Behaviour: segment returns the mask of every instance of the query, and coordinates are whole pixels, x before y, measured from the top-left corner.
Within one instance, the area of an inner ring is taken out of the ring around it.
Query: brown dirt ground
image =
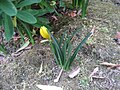
[[[69,21],[67,25],[63,26],[59,26],[62,27],[59,32],[61,32],[66,29],[71,31],[75,29],[76,28],[80,27],[81,23],[84,26],[82,30],[75,36],[75,39],[73,45],[75,48],[81,40],[86,34],[86,33],[90,31],[94,25],[96,26],[95,33],[92,39],[89,43],[89,44],[84,46],[77,56],[69,71],[67,72],[63,72],[59,82],[58,83],[54,83],[53,81],[57,76],[60,71],[60,68],[55,62],[49,46],[48,43],[44,44],[37,43],[33,48],[29,50],[25,50],[20,56],[14,57],[7,57],[7,62],[0,64],[0,90],[39,90],[36,86],[36,84],[50,85],[54,85],[58,86],[63,87],[64,90],[120,90],[120,69],[113,69],[103,66],[102,67],[99,63],[104,61],[113,63],[120,64],[120,46],[116,44],[113,40],[114,37],[116,32],[120,30],[120,7],[109,1],[109,2],[102,1],[98,0],[91,0],[90,5],[88,8],[88,14],[87,19],[82,20],[78,17],[74,18],[70,21]],[[92,81],[88,78],[91,73],[94,69],[95,67],[99,67],[99,71],[95,74],[99,77],[104,77],[104,79],[93,79]],[[69,72],[73,69],[77,67],[76,66],[80,67],[80,72],[75,78],[71,79],[68,76]],[[40,69],[40,66],[43,61],[43,69],[42,73],[38,73]]]

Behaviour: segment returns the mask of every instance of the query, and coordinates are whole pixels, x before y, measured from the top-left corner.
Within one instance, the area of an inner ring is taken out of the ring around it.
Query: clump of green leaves
[[[8,42],[9,41],[11,40],[13,36],[15,31],[17,31],[21,37],[22,41],[24,42],[25,37],[27,36],[31,43],[34,44],[33,33],[33,27],[37,27],[38,28],[44,25],[45,26],[48,28],[50,28],[50,26],[48,24],[50,23],[48,19],[44,17],[41,17],[48,13],[56,12],[55,9],[55,5],[51,5],[51,1],[47,0],[0,0],[0,26],[4,27],[5,38]],[[37,7],[37,9],[34,8]]]
[[[82,18],[85,17],[87,8],[89,1],[90,0],[72,0],[72,4],[74,8],[75,7],[77,9],[81,8],[82,10]]]
[[[71,41],[73,37],[76,33],[78,30],[77,30],[71,35],[66,34],[66,32],[59,38],[61,39],[56,39],[52,34],[51,36],[52,40],[50,42],[54,56],[57,63],[59,65],[65,70],[69,70],[71,65],[80,49],[81,49],[84,43],[85,43],[92,33],[91,32],[87,34],[87,35],[79,44],[73,52],[72,48],[73,50],[72,46],[72,42]]]
[[[20,31],[20,35],[24,36],[24,33],[26,33],[26,34],[30,40],[32,44],[34,44],[34,40],[33,40],[30,28],[29,29],[28,25],[32,25],[36,23],[37,21],[36,17],[34,15],[27,11],[27,10],[31,8],[28,7],[32,4],[36,3],[40,3],[41,0],[0,0],[0,10],[1,24],[0,26],[3,26],[4,27],[5,37],[5,38],[8,42],[11,39],[14,34],[14,30],[18,30],[19,33]],[[21,25],[22,29],[18,27],[20,27]],[[22,38],[24,38],[23,36]]]

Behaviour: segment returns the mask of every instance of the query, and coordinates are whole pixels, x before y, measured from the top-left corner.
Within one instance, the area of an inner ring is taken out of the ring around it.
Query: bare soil
[[[76,34],[73,45],[75,47],[79,44],[81,40],[87,33],[91,31],[92,27],[95,26],[95,31],[94,36],[93,36],[91,41],[82,48],[78,54],[74,62],[71,67],[71,69],[67,72],[63,72],[59,82],[54,84],[54,80],[58,75],[61,69],[56,63],[50,49],[50,47],[48,43],[43,44],[39,43],[36,43],[34,47],[32,49],[23,51],[23,52],[20,56],[14,57],[7,56],[6,61],[0,64],[0,90],[41,90],[35,86],[37,85],[35,84],[49,85],[53,85],[63,87],[64,90],[120,90],[120,69],[118,68],[114,68],[114,69],[103,66],[100,65],[101,62],[108,62],[118,64],[120,64],[120,45],[116,44],[113,39],[117,31],[119,31],[120,33],[120,7],[118,2],[116,5],[116,3],[111,0],[112,1],[102,0],[104,1],[96,0],[91,0],[88,9],[88,14],[86,19],[81,20],[80,17],[76,17],[71,20],[67,24],[61,26],[59,32],[61,32],[65,30],[73,31],[77,28],[78,28],[82,25],[84,26],[80,32]],[[71,79],[67,76],[75,67],[80,67],[80,72],[75,78]],[[98,66],[99,70],[96,74],[96,76],[101,77],[105,77],[102,79],[103,78],[98,78],[90,80],[89,76],[94,69]],[[39,73],[41,63],[43,63],[43,69],[42,73]],[[58,35],[57,32],[56,35]]]

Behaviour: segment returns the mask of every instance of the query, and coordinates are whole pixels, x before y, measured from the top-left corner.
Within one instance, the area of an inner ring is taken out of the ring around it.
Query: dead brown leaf
[[[52,18],[57,21],[59,19],[54,15],[53,14]]]
[[[14,36],[13,39],[13,41],[16,41],[22,37],[18,36]]]
[[[73,78],[78,75],[80,71],[80,67],[78,67],[74,69],[69,75],[70,78]]]
[[[92,76],[93,79],[105,79],[105,77],[99,76]]]
[[[55,86],[45,85],[35,85],[41,90],[63,90],[63,88]]]
[[[54,78],[54,82],[58,82],[62,74],[63,70],[62,68],[59,74],[55,80]]]
[[[117,32],[115,38],[116,38],[120,39],[120,32]]]
[[[90,77],[91,77],[100,70],[99,69],[97,66],[89,76]]]
[[[68,16],[72,17],[72,18],[76,16],[77,16],[76,11],[71,11],[73,12],[68,13]]]
[[[114,39],[112,40],[116,40],[115,41],[119,46],[120,44],[120,32],[117,32]]]
[[[120,67],[120,64],[116,64],[105,62],[99,64],[101,65],[113,68]]]

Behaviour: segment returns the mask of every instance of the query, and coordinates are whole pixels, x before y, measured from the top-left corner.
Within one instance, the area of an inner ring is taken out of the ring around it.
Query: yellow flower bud
[[[40,34],[42,37],[46,39],[50,39],[50,36],[48,32],[46,27],[44,26],[43,25],[40,29]]]

